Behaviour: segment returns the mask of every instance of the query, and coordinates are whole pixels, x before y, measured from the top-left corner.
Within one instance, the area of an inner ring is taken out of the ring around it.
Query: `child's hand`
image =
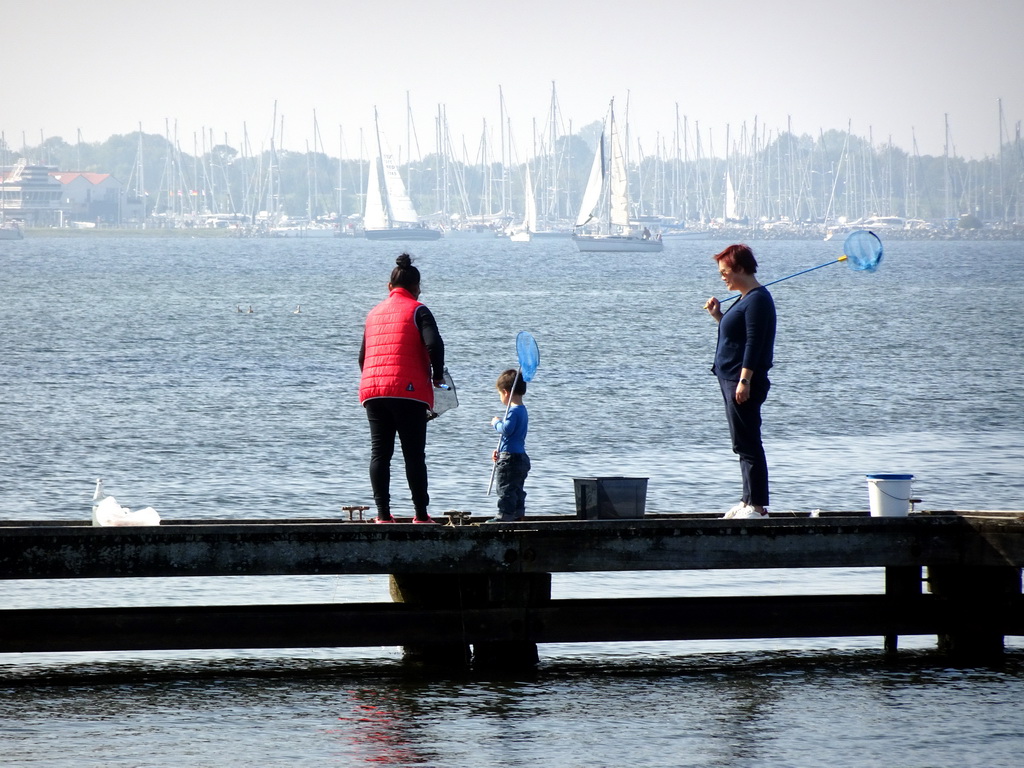
[[[492,461],[496,463],[498,459],[498,451],[495,449],[492,454]]]
[[[492,427],[493,426],[501,421],[502,420],[498,417],[493,417],[490,423]]]

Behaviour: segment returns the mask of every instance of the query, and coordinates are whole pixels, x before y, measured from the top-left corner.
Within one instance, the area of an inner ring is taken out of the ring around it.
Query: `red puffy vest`
[[[430,409],[434,403],[430,359],[415,321],[415,311],[421,304],[405,288],[394,288],[389,297],[370,311],[365,324],[365,351],[359,393],[360,404],[374,398],[406,398],[422,402]]]

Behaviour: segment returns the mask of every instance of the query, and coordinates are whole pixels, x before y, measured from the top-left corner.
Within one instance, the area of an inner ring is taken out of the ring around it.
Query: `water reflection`
[[[402,689],[385,686],[379,689],[367,688],[347,691],[347,701],[352,707],[351,714],[338,716],[339,726],[336,733],[347,744],[346,757],[364,763],[379,765],[416,765],[430,763],[430,758],[415,746],[420,742],[418,731],[424,726],[421,720],[423,714],[415,699],[403,694]]]
[[[411,674],[397,665],[299,657],[257,660],[251,662],[184,660],[163,666],[125,662],[71,667],[47,680],[27,679],[0,688],[0,713],[7,761],[14,765],[40,760],[57,768],[88,764],[90,754],[96,764],[176,765],[427,765],[460,767],[545,765],[566,768],[582,765],[717,766],[744,764],[859,766],[866,764],[970,764],[977,748],[984,749],[985,765],[1011,765],[1022,738],[1016,704],[1024,694],[1024,655],[1017,650],[996,667],[952,670],[937,664],[926,654],[905,653],[893,664],[880,652],[748,651],[655,659],[638,658],[635,651],[629,658],[609,654],[596,659],[549,661],[528,677],[498,678]]]

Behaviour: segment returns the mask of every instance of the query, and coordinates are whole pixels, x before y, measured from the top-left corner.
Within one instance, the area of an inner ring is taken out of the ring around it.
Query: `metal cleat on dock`
[[[448,518],[449,522],[448,524],[452,526],[460,526],[469,524],[472,516],[471,512],[456,510],[450,510],[444,513]]]
[[[364,519],[363,513],[369,509],[369,506],[363,505],[349,505],[340,507],[343,511],[348,513],[348,519],[351,523],[355,521],[355,515],[358,514],[358,521],[363,521]]]

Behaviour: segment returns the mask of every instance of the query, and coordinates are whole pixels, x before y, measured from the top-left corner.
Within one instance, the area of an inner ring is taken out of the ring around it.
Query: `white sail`
[[[624,156],[613,113],[610,109],[609,116],[611,161],[609,171],[609,224],[622,227],[628,230],[630,223],[629,216],[628,179]]]
[[[523,222],[519,229],[510,232],[509,237],[512,242],[530,242],[533,234],[537,229],[537,208],[529,165],[527,163],[524,185],[524,204],[525,210]]]
[[[385,137],[379,127],[376,110],[375,111],[375,127],[377,138],[378,156],[375,163],[371,164],[364,225],[367,229],[381,229],[404,225],[415,225],[420,222],[401,177]]]
[[[606,125],[600,139],[576,224],[577,228],[597,219],[600,233],[609,234],[614,226],[628,230],[630,226],[628,192],[628,179],[624,155],[614,118],[613,107],[609,106]]]
[[[600,137],[586,188],[583,196],[579,214],[574,225],[580,227],[585,225],[594,218],[597,213],[596,209],[601,199],[605,173],[604,168],[604,133]]]
[[[726,220],[733,220],[738,219],[735,190],[730,176],[727,172],[725,181],[726,189],[724,216]]]
[[[388,217],[391,225],[402,224],[417,224],[419,219],[391,154],[388,150],[381,153],[381,161],[384,186],[388,208]],[[385,140],[381,136],[381,147],[385,147]]]
[[[388,224],[383,201],[383,194],[380,182],[380,175],[379,171],[380,161],[379,157],[374,157],[369,164],[369,175],[364,216],[364,227],[368,229],[380,229],[387,228]]]
[[[537,207],[529,165],[527,163],[526,170],[525,187],[524,191],[525,199],[525,205],[524,228],[527,233],[534,233],[537,229]]]

